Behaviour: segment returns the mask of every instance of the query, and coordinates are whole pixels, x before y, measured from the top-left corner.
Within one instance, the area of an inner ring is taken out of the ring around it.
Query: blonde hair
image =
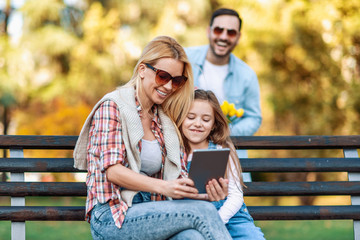
[[[194,84],[191,65],[183,48],[175,39],[167,36],[158,36],[148,43],[145,47],[134,69],[132,78],[130,80],[125,86],[135,86],[137,95],[138,97],[142,87],[140,75],[139,74],[139,65],[142,63],[147,63],[154,66],[158,60],[162,58],[170,58],[178,60],[184,63],[183,75],[187,77],[187,80],[184,85],[169,96],[161,105],[164,111],[172,120],[177,126],[185,119],[186,115],[190,108],[193,98]]]
[[[241,186],[247,187],[243,184],[242,175],[242,171],[240,162],[237,155],[236,150],[233,143],[230,138],[230,130],[227,119],[224,115],[219,104],[218,100],[213,92],[209,90],[208,91],[200,89],[196,89],[194,96],[194,100],[203,100],[208,102],[211,106],[213,110],[214,114],[214,126],[207,139],[210,140],[216,144],[218,144],[225,148],[230,148],[230,161],[232,161],[235,167],[235,170],[240,179],[236,179],[236,175],[231,171],[230,162],[228,162],[225,177],[227,177],[227,173],[230,172],[234,178],[240,182]],[[190,150],[189,142],[183,133],[181,131],[181,134],[186,153],[189,154]]]

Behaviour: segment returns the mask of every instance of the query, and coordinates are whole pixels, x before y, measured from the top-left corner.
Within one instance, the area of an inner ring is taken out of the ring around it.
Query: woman
[[[230,233],[232,238],[238,240],[265,240],[264,235],[259,227],[256,227],[252,218],[248,211],[244,201],[242,188],[243,184],[241,177],[241,166],[237,156],[235,148],[230,138],[230,130],[226,118],[222,112],[220,105],[215,95],[212,91],[208,91],[197,89],[195,92],[194,100],[189,111],[180,128],[187,154],[189,154],[188,163],[188,168],[191,168],[191,160],[193,151],[197,149],[213,149],[230,148],[230,155],[225,176],[229,179],[229,194],[225,200],[217,201],[213,203],[218,210],[220,216]]]
[[[90,222],[93,239],[231,239],[230,236],[212,204],[204,201],[190,200],[166,201],[155,201],[186,198],[200,198],[192,180],[187,178],[186,162],[180,150],[179,132],[175,125],[183,121],[190,106],[193,95],[193,81],[191,68],[183,48],[173,38],[162,36],[154,39],[146,46],[134,70],[133,77],[126,85],[106,95],[97,103],[84,124],[74,151],[75,167],[88,170],[87,185],[86,219]]]

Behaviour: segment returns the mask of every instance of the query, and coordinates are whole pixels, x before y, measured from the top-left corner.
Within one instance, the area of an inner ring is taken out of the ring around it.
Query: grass
[[[92,239],[90,232],[90,225],[86,222],[81,222],[76,221],[68,222],[59,221],[55,222],[51,221],[42,221],[44,222],[36,221],[30,221],[26,223],[26,240],[36,240],[41,239],[52,240],[67,239],[71,240],[74,239],[79,240],[83,240]],[[11,239],[11,223],[0,221],[0,239]]]
[[[353,225],[353,220],[314,220],[312,221],[259,221],[254,224],[261,228],[267,240],[305,240],[303,239],[310,240],[354,240]]]
[[[260,221],[256,222],[256,225],[261,228],[267,240],[301,240],[305,239],[310,240],[354,240],[352,220],[328,220],[326,221]],[[32,240],[45,239],[49,240],[68,239],[84,240],[91,239],[90,226],[87,222],[45,222],[31,221],[26,223],[26,240]],[[10,239],[10,230],[11,232],[10,222],[0,221],[0,239]]]

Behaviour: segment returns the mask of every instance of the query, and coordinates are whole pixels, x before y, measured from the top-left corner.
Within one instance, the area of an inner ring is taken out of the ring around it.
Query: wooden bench
[[[319,158],[276,158],[268,157],[240,159],[244,172],[270,172],[274,173],[289,172],[347,172],[349,181],[331,181],[319,182],[315,181],[297,182],[246,182],[247,187],[244,191],[245,196],[321,196],[332,195],[351,196],[352,205],[320,206],[305,205],[297,206],[249,206],[248,209],[255,220],[320,220],[351,219],[354,223],[354,238],[360,240],[360,160],[358,152],[360,145],[360,135],[354,136],[267,136],[233,137],[234,144],[238,149],[261,150],[280,151],[284,149],[307,151],[333,149],[343,151],[344,157]],[[11,197],[11,206],[0,206],[0,221],[12,221],[11,228],[12,239],[20,240],[25,238],[25,221],[84,221],[85,206],[26,206],[25,198],[29,196],[86,196],[86,186],[84,182],[25,182],[24,177],[24,172],[82,172],[73,168],[73,158],[32,158],[24,157],[23,149],[44,149],[49,150],[56,149],[73,150],[78,136],[0,136],[0,149],[9,149],[10,158],[0,158],[0,172],[10,172],[10,182],[0,182],[0,196]]]

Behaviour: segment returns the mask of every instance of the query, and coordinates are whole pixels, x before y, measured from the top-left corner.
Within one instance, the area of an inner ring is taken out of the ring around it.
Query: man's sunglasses
[[[187,77],[185,76],[179,76],[173,77],[167,72],[163,70],[158,69],[154,67],[147,63],[144,64],[155,72],[156,72],[156,76],[155,79],[156,83],[160,85],[164,85],[168,83],[171,79],[172,81],[172,87],[175,91],[176,90],[184,85],[187,80]]]
[[[225,29],[227,30],[227,35],[230,37],[234,37],[236,36],[238,32],[234,29],[229,29],[219,27],[215,27],[213,28],[212,29],[214,34],[217,35],[221,35]]]

